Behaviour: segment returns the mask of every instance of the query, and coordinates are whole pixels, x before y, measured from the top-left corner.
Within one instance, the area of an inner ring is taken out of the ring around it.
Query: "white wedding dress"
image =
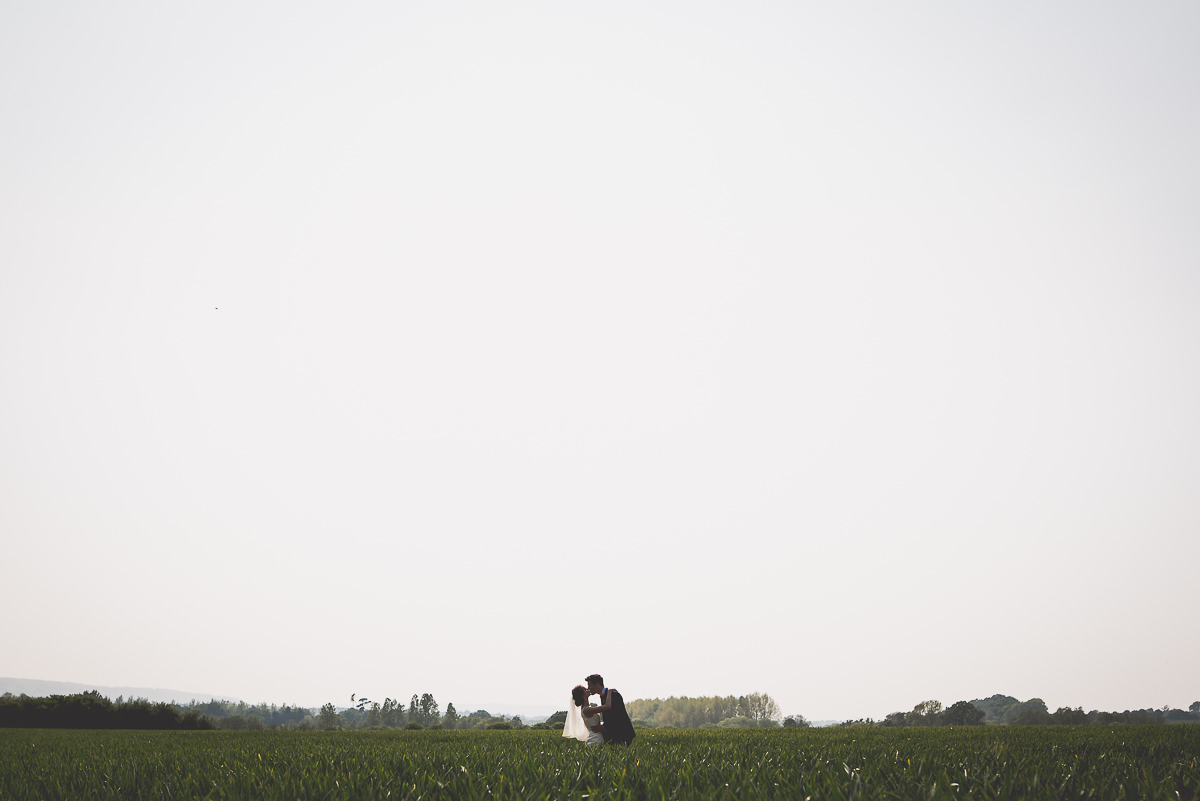
[[[567,718],[564,726],[563,737],[574,738],[582,741],[587,745],[599,745],[603,743],[603,737],[600,731],[601,715],[597,714],[587,718],[583,716],[581,707],[576,706],[572,700],[569,708]]]

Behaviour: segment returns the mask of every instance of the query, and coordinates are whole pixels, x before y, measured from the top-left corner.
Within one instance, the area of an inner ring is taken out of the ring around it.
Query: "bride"
[[[597,707],[588,703],[588,689],[582,685],[578,685],[572,691],[573,705],[568,712],[563,733],[563,737],[572,737],[584,742],[588,745],[599,745],[603,743],[601,715]]]

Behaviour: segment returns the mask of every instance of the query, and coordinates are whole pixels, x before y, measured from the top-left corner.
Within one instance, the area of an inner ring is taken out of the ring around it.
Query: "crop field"
[[[592,749],[548,731],[228,732],[89,731],[0,729],[0,799],[437,799],[937,799],[1200,799],[1200,726],[1182,726],[905,728],[901,729],[642,730],[632,747]]]

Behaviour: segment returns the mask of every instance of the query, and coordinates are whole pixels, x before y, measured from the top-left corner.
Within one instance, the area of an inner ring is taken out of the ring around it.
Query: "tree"
[[[804,716],[797,714],[788,715],[781,724],[785,727],[810,727],[810,723]]]
[[[387,728],[397,728],[403,725],[405,721],[404,716],[404,706],[397,701],[390,698],[385,699],[381,712],[382,725]]]
[[[666,728],[680,728],[683,724],[683,715],[677,710],[673,708],[666,708],[659,711],[656,720],[656,726]]]
[[[996,694],[985,699],[975,699],[970,702],[985,713],[984,724],[1001,724],[1006,723],[1023,709],[1023,705],[1017,698],[1000,694]]]
[[[493,716],[487,710],[476,710],[459,716],[459,729],[483,729],[487,723],[493,721]]]
[[[915,706],[910,715],[909,725],[923,725],[927,726],[939,724],[943,707],[940,701],[934,700],[928,700]]]
[[[1200,714],[1200,701],[1195,701],[1187,708],[1194,714]]]
[[[730,696],[725,697],[712,697],[709,701],[706,717],[704,722],[711,723],[718,723],[722,720],[736,715],[736,698]],[[645,717],[654,718],[653,713]]]
[[[839,727],[852,728],[870,728],[879,725],[871,718],[862,718],[855,720],[847,720],[837,724]]]
[[[423,726],[428,727],[440,721],[439,706],[432,695],[428,693],[424,693],[421,697],[419,703],[420,708],[418,721]]]
[[[1041,707],[1033,706],[1029,706],[1009,721],[1009,725],[1046,725],[1054,722],[1053,718],[1046,708],[1043,703]]]
[[[756,721],[778,718],[780,713],[777,703],[767,694],[755,692],[745,697],[742,715]]]
[[[448,703],[442,721],[442,723],[445,729],[456,729],[458,722],[458,716],[453,703]]]
[[[1085,725],[1089,723],[1088,715],[1083,711],[1081,707],[1074,708],[1060,707],[1051,717],[1053,722],[1062,725]]]
[[[411,698],[409,708],[409,722],[413,722],[420,723],[420,699],[415,693]]]
[[[953,726],[966,726],[982,724],[985,712],[966,700],[955,703],[942,713],[942,724]]]
[[[322,729],[329,730],[340,728],[340,717],[332,703],[327,703],[321,708],[318,718],[318,724]]]

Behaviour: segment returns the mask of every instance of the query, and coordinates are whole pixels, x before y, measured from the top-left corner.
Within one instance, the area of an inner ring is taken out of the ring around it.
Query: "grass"
[[[744,799],[748,798],[845,799],[1199,799],[1200,789],[1200,726],[1088,727],[642,731],[630,748],[589,749],[552,731],[239,732],[151,732],[0,729],[0,799],[423,799]]]

